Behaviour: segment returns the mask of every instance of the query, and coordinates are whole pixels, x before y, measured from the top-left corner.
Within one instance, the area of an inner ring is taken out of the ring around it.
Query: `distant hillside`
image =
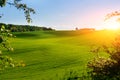
[[[10,24],[0,23],[0,28],[3,24],[4,25],[6,29],[10,30],[12,32],[20,32],[33,31],[42,31],[51,30],[55,30],[53,29],[49,27],[50,28],[46,27],[41,27],[37,26],[25,25],[20,25]]]

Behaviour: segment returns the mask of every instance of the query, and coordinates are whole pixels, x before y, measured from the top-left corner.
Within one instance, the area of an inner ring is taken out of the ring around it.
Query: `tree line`
[[[33,31],[42,31],[53,30],[55,30],[49,27],[42,27],[29,25],[18,25],[10,24],[0,23],[0,26],[4,25],[5,27],[5,29],[7,29],[11,31],[12,32],[20,32]]]

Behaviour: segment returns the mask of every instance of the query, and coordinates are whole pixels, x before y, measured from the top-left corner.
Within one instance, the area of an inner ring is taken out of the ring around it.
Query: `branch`
[[[120,16],[120,11],[116,11],[111,13],[110,13],[106,15],[105,20],[107,20],[111,18],[111,17]]]
[[[0,5],[1,7],[5,6],[6,3],[15,7],[20,10],[23,10],[27,21],[28,23],[32,22],[32,20],[30,16],[31,16],[30,13],[35,14],[35,10],[34,9],[29,7],[25,4],[23,3],[21,3],[19,2],[23,0],[13,0],[13,2],[9,2],[5,0],[0,0]],[[1,17],[1,16],[0,15],[0,17]]]

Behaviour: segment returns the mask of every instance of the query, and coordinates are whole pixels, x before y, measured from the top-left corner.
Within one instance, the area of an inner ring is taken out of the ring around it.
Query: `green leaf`
[[[0,37],[0,43],[4,42],[3,41],[3,39],[1,35]]]
[[[0,0],[0,5],[1,7],[5,6],[6,2],[6,0]]]

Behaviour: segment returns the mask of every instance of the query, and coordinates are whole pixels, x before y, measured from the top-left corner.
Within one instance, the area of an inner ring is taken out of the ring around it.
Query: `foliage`
[[[91,71],[89,73],[93,80],[120,80],[120,75],[119,77],[120,73],[120,36],[117,36],[113,42],[111,47],[109,46],[110,47],[105,46],[105,45],[98,49],[97,49],[93,51],[98,53],[96,54],[98,54],[101,48],[103,49],[105,53],[109,54],[109,58],[106,58],[98,56],[93,60],[89,62],[87,66],[89,66],[87,67],[91,69]]]
[[[81,78],[77,76],[79,76],[77,72],[72,70],[68,72],[67,72],[64,76],[62,80],[77,80]]]
[[[1,7],[5,6],[6,2],[6,0],[0,0],[0,5]]]
[[[0,33],[0,42],[1,46],[5,48],[9,51],[13,51],[13,49],[9,44],[8,36],[9,37],[13,37],[13,36],[8,29],[7,31],[4,26],[1,26]]]
[[[10,6],[11,5],[15,7],[20,10],[23,10],[27,21],[29,24],[32,20],[30,17],[30,13],[36,14],[35,13],[34,9],[28,7],[26,4],[21,3],[19,2],[23,0],[0,0],[0,7],[4,7],[6,4],[7,2]],[[13,37],[12,33],[11,35],[8,29],[7,31],[4,26],[5,25],[1,25],[0,32],[0,46],[5,48],[9,51],[13,51],[13,49],[9,44],[8,36],[9,37]],[[1,52],[2,48],[0,51],[0,70],[4,70],[3,69],[10,66],[15,67],[16,66],[16,62],[10,57],[3,55],[2,54],[2,50]],[[0,19],[2,16],[3,15],[0,15]],[[9,1],[11,2],[8,2]]]
[[[9,51],[13,51],[13,49],[10,45],[9,40],[10,37],[14,37],[13,36],[8,29],[7,31],[4,26],[1,26],[0,31],[0,43],[1,47],[2,47],[8,50]],[[0,70],[2,70],[8,67],[11,67],[20,66],[24,64],[23,62],[19,62],[19,63],[11,58],[10,56],[3,55],[2,52],[2,48],[0,51]]]
[[[31,13],[35,14],[35,10],[34,9],[27,6],[26,4],[20,2],[23,0],[0,0],[0,7],[3,7],[7,4],[11,5],[15,7],[19,10],[23,10],[27,21],[28,23],[32,22],[32,19],[30,17],[30,13]],[[2,15],[1,14],[1,16],[2,16]]]
[[[86,74],[85,73],[82,73],[82,75],[79,70],[76,70],[76,71],[75,70],[69,70],[69,71],[66,71],[66,73],[64,74],[63,78],[59,80],[91,80],[91,78],[89,76],[86,76]],[[80,74],[81,74],[81,75]]]
[[[4,68],[13,67],[20,67],[20,66],[24,67],[25,65],[25,63],[23,61],[19,62],[15,61],[14,59],[9,56],[0,55],[0,71],[6,69]]]
[[[120,16],[120,11],[114,11],[114,12],[107,14],[105,20],[107,20],[111,18],[111,17]],[[118,22],[120,19],[120,18],[118,18]]]
[[[44,27],[35,26],[27,25],[18,25],[10,24],[0,23],[0,26],[4,25],[6,29],[10,30],[12,32],[20,32],[33,31],[42,31],[40,30],[45,31],[48,30],[46,31],[50,30],[54,30],[55,29]]]

